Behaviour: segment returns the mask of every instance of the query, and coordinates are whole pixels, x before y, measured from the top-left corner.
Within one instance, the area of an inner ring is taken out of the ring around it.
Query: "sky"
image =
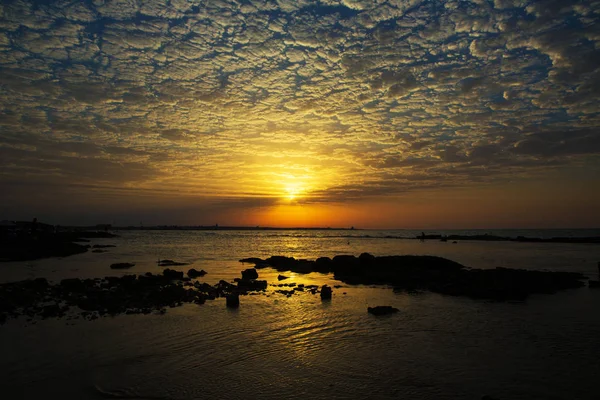
[[[600,228],[600,1],[463,0],[459,1],[382,0],[202,0],[46,0],[42,1],[8,0],[0,4],[0,219],[32,219],[63,224],[160,225],[326,226],[368,228]]]

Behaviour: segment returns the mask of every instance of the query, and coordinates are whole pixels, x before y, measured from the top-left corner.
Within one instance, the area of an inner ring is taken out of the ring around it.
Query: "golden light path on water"
[[[32,324],[23,319],[0,328],[0,368],[3,372],[3,393],[12,398],[68,398],[163,399],[168,400],[216,398],[238,399],[347,398],[395,399],[400,398],[472,400],[488,394],[501,399],[588,399],[587,394],[593,393],[598,372],[596,357],[600,349],[595,333],[600,329],[596,311],[600,305],[600,296],[586,289],[534,296],[524,304],[491,303],[425,293],[395,293],[389,288],[346,285],[329,275],[314,273],[305,275],[265,268],[258,270],[259,278],[269,282],[267,293],[242,297],[239,309],[227,309],[222,299],[170,309],[163,315],[124,315],[93,320],[43,320]],[[56,281],[66,277],[99,277],[118,273],[107,268],[114,261],[129,261],[137,263],[128,273],[160,272],[155,259],[166,258],[192,263],[175,269],[202,268],[208,272],[203,282],[231,281],[250,265],[239,264],[238,258],[278,254],[311,259],[338,254],[431,254],[444,256],[473,267],[517,266],[551,270],[564,269],[595,273],[597,253],[594,247],[573,245],[553,246],[551,253],[544,244],[502,243],[447,243],[383,238],[391,232],[368,232],[382,238],[350,236],[347,231],[162,232],[121,232],[121,238],[100,241],[118,246],[103,254],[87,253],[72,257],[2,265],[1,280],[13,280],[44,276]],[[288,297],[275,291],[291,289],[281,284],[338,285],[331,301],[322,301],[318,295],[300,292]],[[376,318],[366,312],[367,305],[392,305],[401,311],[390,318]]]

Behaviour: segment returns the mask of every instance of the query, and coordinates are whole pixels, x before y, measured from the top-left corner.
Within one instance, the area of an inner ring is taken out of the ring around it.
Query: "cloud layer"
[[[313,202],[332,202],[398,194],[422,189],[479,185],[590,163],[597,166],[600,149],[600,3],[593,1],[526,0],[423,1],[417,0],[231,1],[145,0],[33,1],[13,0],[0,4],[0,182],[7,191],[27,184],[115,191],[119,193],[175,193],[233,199],[277,197],[294,186]]]

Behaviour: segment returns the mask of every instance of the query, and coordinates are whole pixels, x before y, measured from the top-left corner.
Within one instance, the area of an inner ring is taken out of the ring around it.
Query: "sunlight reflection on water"
[[[322,302],[318,295],[303,293],[288,297],[271,292],[279,287],[270,286],[268,295],[244,296],[238,310],[226,310],[223,299],[171,309],[164,315],[125,315],[93,321],[44,320],[32,325],[22,319],[0,328],[2,386],[7,398],[138,398],[159,399],[222,398],[232,399],[332,398],[359,398],[478,399],[487,394],[503,399],[592,399],[600,369],[596,357],[600,350],[596,335],[600,328],[597,311],[600,307],[600,293],[583,288],[550,296],[538,295],[521,304],[490,303],[430,294],[395,294],[391,289],[341,285],[330,302]],[[155,260],[162,257],[190,263],[209,272],[203,280],[211,283],[240,276],[240,270],[249,267],[236,261],[243,257],[280,254],[303,258],[368,251],[374,254],[439,254],[473,267],[503,266],[577,270],[594,273],[599,255],[597,246],[506,243],[446,243],[391,239],[353,238],[328,237],[319,231],[314,236],[253,232],[207,234],[203,232],[124,232],[121,238],[98,241],[119,246],[106,253],[2,265],[1,276],[4,281],[39,276],[57,279],[69,276],[95,277],[116,274],[107,267],[114,261],[135,261],[136,267],[123,273],[160,272]],[[289,279],[278,282],[278,272],[268,268],[259,270],[260,277],[270,283],[341,284],[328,275],[313,273],[306,275],[283,272]],[[376,318],[366,312],[367,306],[386,304],[402,310],[389,318]]]

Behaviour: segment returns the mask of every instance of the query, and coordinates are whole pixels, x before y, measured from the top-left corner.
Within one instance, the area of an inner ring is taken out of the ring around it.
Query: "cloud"
[[[127,189],[150,190],[158,188],[193,193],[209,192],[224,198],[268,197],[284,191],[285,182],[273,181],[274,172],[303,182],[320,201],[338,201],[337,197],[386,196],[438,186],[463,186],[482,179],[490,180],[530,176],[541,168],[566,168],[600,152],[599,136],[600,28],[596,22],[600,6],[593,2],[497,0],[493,2],[362,1],[358,0],[236,2],[225,0],[197,3],[186,1],[43,2],[24,0],[3,3],[0,10],[0,133],[4,185],[50,178],[55,185],[83,184]]]

